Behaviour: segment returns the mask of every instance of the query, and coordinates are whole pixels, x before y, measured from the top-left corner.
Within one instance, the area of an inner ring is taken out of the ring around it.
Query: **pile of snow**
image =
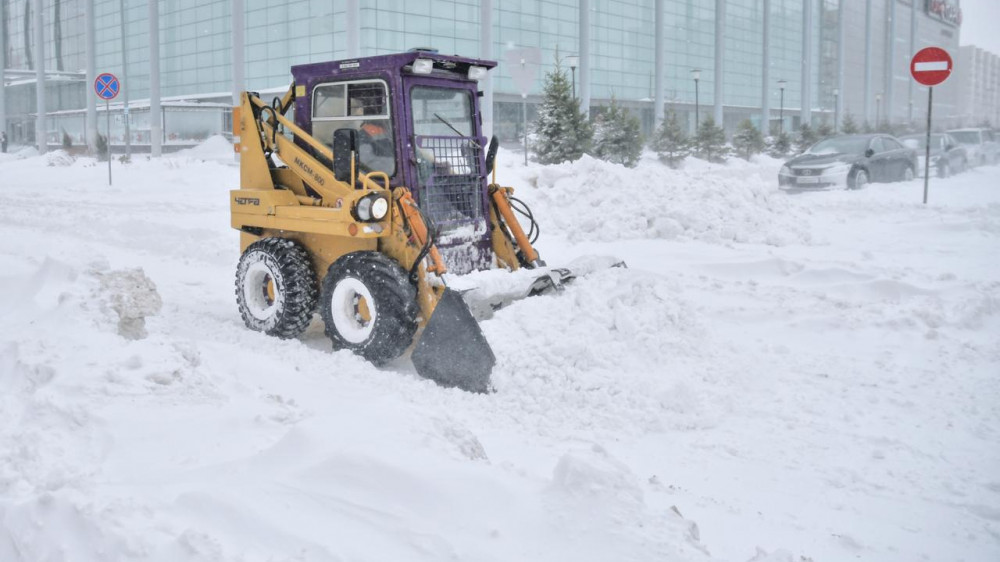
[[[227,163],[235,163],[235,158],[234,145],[230,140],[221,135],[215,135],[191,148],[181,150],[169,156],[172,158],[177,159],[199,161]]]
[[[634,239],[691,239],[715,243],[749,242],[782,245],[811,242],[811,235],[803,211],[778,190],[776,180],[779,163],[770,159],[763,165],[732,159],[729,165],[710,164],[691,158],[682,169],[672,170],[647,154],[634,169],[585,156],[575,162],[549,166],[533,164],[523,169],[512,154],[501,152],[498,182],[517,188],[516,197],[530,200],[534,214],[542,219],[543,232],[575,240],[612,241]]]

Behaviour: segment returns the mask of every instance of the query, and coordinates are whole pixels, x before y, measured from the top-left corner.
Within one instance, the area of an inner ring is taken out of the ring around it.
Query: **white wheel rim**
[[[267,320],[275,314],[279,307],[283,297],[277,286],[277,280],[271,269],[262,261],[257,261],[249,266],[244,276],[242,289],[246,307],[253,317],[262,321]],[[268,294],[268,283],[272,284],[274,299],[270,298]]]
[[[335,287],[329,304],[332,318],[337,332],[347,341],[354,344],[361,344],[370,337],[377,317],[377,310],[371,294],[367,287],[359,280],[350,276],[338,282]],[[366,322],[359,312],[359,305],[362,298],[367,306],[370,317]]]
[[[867,184],[867,174],[864,171],[858,172],[856,179],[856,186],[860,188]]]

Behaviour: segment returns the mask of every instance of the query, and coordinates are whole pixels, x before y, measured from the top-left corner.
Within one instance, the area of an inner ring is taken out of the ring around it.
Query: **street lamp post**
[[[880,105],[882,97],[882,93],[878,93],[875,97],[876,101],[876,121],[875,126],[876,130],[879,130],[881,121],[880,116]]]
[[[567,56],[565,59],[567,63],[571,68],[572,82],[572,87],[573,99],[576,100],[575,83],[575,70],[579,64],[579,56]]]
[[[778,82],[780,93],[779,125],[779,136],[783,135],[783,106],[784,92],[787,82],[783,79],[779,79]]]
[[[839,132],[839,96],[840,92],[837,88],[833,89],[834,103],[834,133]]]
[[[695,122],[696,127],[695,128],[696,134],[700,124],[699,121],[700,106],[699,99],[699,82],[701,73],[700,69],[691,69],[691,75],[694,81],[695,85],[695,99],[696,103]]]

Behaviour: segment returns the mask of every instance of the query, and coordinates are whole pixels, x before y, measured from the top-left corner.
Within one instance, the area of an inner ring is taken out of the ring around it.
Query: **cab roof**
[[[434,76],[469,81],[467,73],[470,66],[480,66],[489,69],[496,67],[496,61],[452,55],[443,55],[432,50],[415,49],[404,53],[341,60],[335,61],[297,65],[291,68],[294,81],[298,84],[304,84],[314,79],[335,76],[367,73],[387,70],[395,74],[407,73],[417,58],[429,59],[433,61]]]

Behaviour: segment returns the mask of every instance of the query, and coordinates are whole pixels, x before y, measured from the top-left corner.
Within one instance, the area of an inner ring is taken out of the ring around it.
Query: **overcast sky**
[[[960,33],[960,45],[974,45],[990,51],[1000,56],[1000,0],[962,0],[961,5],[963,13],[963,21]]]

